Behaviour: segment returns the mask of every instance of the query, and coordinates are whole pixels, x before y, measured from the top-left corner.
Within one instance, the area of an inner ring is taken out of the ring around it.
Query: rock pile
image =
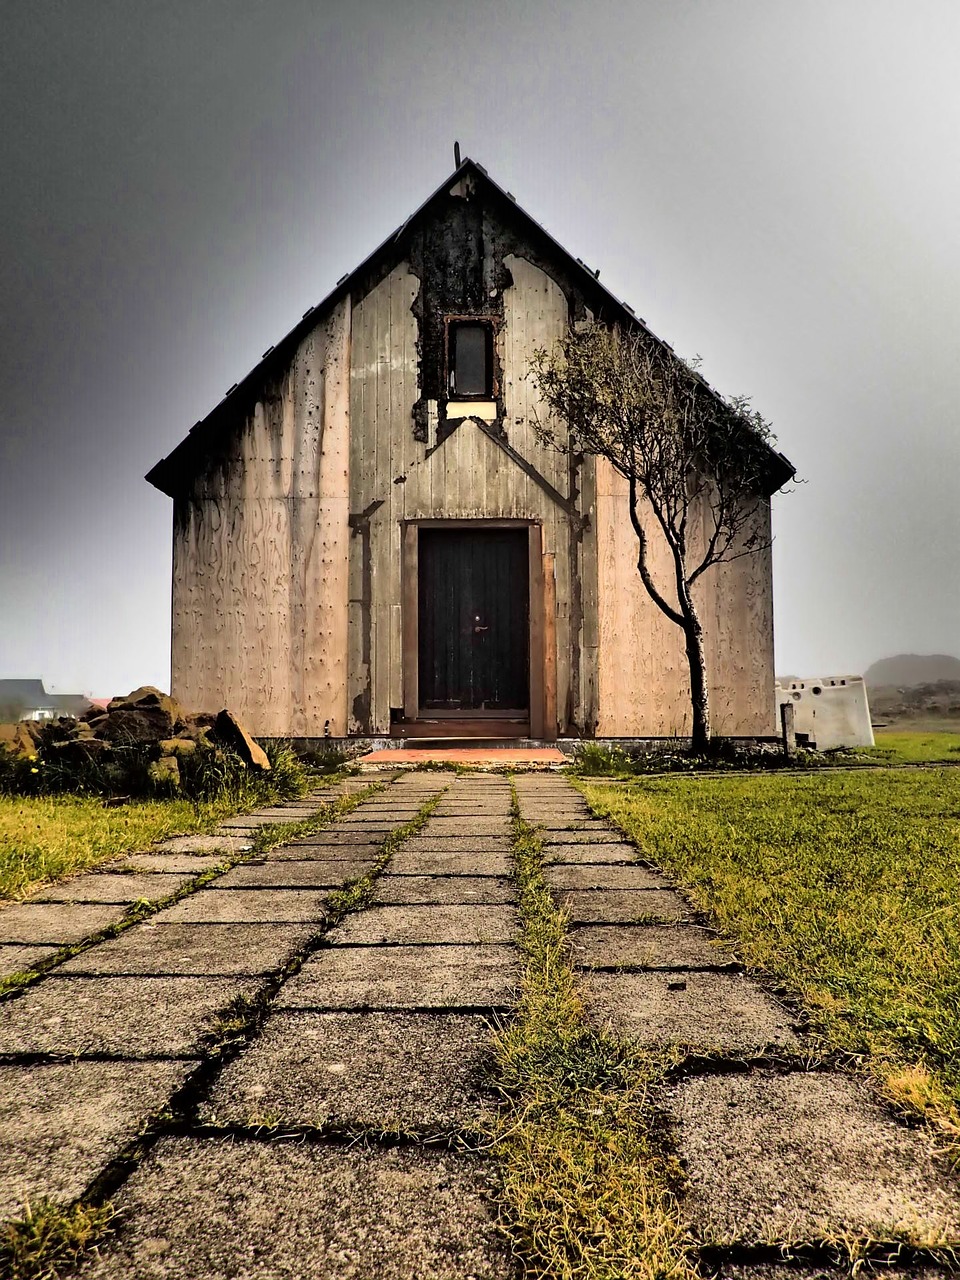
[[[62,717],[51,721],[23,721],[10,725],[0,725],[0,746],[16,758],[32,758],[39,756],[67,767],[79,767],[92,762],[108,764],[129,747],[145,747],[153,758],[148,769],[154,781],[177,785],[181,782],[179,760],[194,753],[199,746],[229,746],[250,768],[267,771],[272,767],[266,754],[227,708],[217,714],[186,712],[175,699],[151,686],[142,686],[124,697],[114,698],[105,709],[94,705],[78,719]]]

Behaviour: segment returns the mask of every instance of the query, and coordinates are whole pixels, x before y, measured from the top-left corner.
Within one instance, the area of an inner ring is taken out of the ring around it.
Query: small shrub
[[[302,757],[303,762],[312,770],[323,774],[337,772],[349,761],[349,756],[344,751],[330,747],[322,750],[313,749],[304,753]]]
[[[274,797],[282,799],[293,799],[304,795],[308,788],[308,776],[303,764],[288,741],[277,740],[267,742],[264,748],[271,765],[271,773],[259,776],[267,782]]]
[[[850,758],[850,753],[842,749],[826,753],[801,749],[794,757],[784,756],[778,743],[749,744],[716,737],[707,753],[696,753],[678,746],[624,748],[585,742],[577,746],[572,769],[577,775],[587,777],[615,777],[710,771],[746,772],[784,768],[808,768],[841,763]]]

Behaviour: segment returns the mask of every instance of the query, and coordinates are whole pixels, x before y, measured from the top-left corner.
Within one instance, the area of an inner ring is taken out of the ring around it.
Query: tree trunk
[[[689,670],[692,712],[692,750],[696,753],[706,752],[709,748],[711,737],[710,711],[702,627],[695,606],[689,598],[684,603],[684,635]]]

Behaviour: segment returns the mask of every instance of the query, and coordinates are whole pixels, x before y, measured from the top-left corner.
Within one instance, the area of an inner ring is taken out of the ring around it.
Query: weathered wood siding
[[[637,540],[630,521],[627,483],[605,460],[597,463],[596,517],[599,588],[599,709],[597,736],[673,736],[690,734],[691,717],[688,673],[682,633],[648,597],[637,570]],[[725,735],[762,735],[774,733],[770,692],[774,683],[771,553],[768,549],[707,571],[698,583],[695,595],[704,627],[707,669],[714,732]],[[662,536],[650,537],[652,575],[668,601],[676,602],[671,555]],[[757,516],[760,538],[769,538],[769,502],[762,502]]]
[[[346,733],[349,500],[348,466],[349,410],[348,384],[350,309],[348,300],[338,305],[301,343],[282,383],[268,389],[225,453],[214,460],[175,507],[173,599],[172,692],[185,706],[208,711],[230,706],[255,734],[317,736]]]
[[[534,612],[548,599],[552,617],[531,616],[532,647],[540,656],[531,671],[532,724],[544,703],[551,709],[547,733],[611,736],[682,735],[690,730],[688,684],[681,632],[649,600],[639,578],[625,484],[608,465],[542,445],[534,424],[547,415],[529,375],[531,357],[604,302],[592,277],[515,216],[507,199],[485,195],[466,179],[441,196],[345,285],[353,291],[283,340],[257,380],[241,387],[235,419],[221,412],[201,450],[186,448],[182,496],[175,499],[173,693],[188,706],[211,710],[230,705],[258,735],[310,737],[389,733],[392,721],[415,705],[415,690],[404,686],[404,653],[416,669],[416,592],[404,578],[418,521],[512,520],[532,525],[530,569]],[[774,733],[771,556],[765,552],[705,574],[698,591],[705,629],[715,729],[726,734]],[[479,317],[494,327],[499,394],[478,419],[445,419],[444,322],[448,316]],[[667,590],[672,575],[666,547],[654,540],[654,574]],[[768,534],[769,503],[761,510],[762,537]],[[166,477],[178,494],[180,476]]]
[[[570,521],[559,503],[472,419],[464,420],[441,442],[414,439],[412,411],[419,396],[417,327],[413,306],[422,284],[404,262],[354,305],[350,386],[351,448],[350,481],[352,524],[350,563],[351,648],[349,670],[350,732],[388,732],[391,708],[403,708],[401,540],[403,521],[428,520],[516,519],[542,523],[545,551],[556,554],[558,611],[557,626],[558,705],[565,717],[571,683],[571,601],[577,597],[572,584]],[[504,291],[504,311],[498,339],[505,408],[504,439],[565,499],[570,481],[565,458],[537,442],[532,424],[535,411],[544,414],[525,375],[533,350],[558,338],[569,318],[566,296],[544,271],[514,256],[506,260],[515,283]]]

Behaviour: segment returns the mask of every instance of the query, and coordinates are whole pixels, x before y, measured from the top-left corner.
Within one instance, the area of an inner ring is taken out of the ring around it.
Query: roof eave
[[[197,422],[171,453],[157,462],[144,477],[149,483],[174,499],[186,488],[176,480],[187,468],[193,454],[206,452],[197,437],[207,434],[225,420],[228,410],[252,395],[259,399],[265,369],[273,362],[281,365],[286,352],[297,344],[325,313],[349,293],[355,279],[375,262],[438,197],[468,173],[477,174],[505,201],[512,205],[582,277],[589,291],[613,308],[623,323],[640,329],[677,359],[681,359],[670,344],[653,332],[629,305],[600,283],[599,276],[573,255],[520,205],[512,194],[498,184],[478,162],[467,157],[421,204],[418,208],[355,268],[340,279],[328,295],[304,313],[299,322],[273,346],[267,349],[260,361],[237,383],[233,386],[205,417]],[[771,454],[782,463],[772,471],[781,477],[768,492],[772,493],[793,478],[795,468],[781,455],[771,448]],[[722,401],[723,397],[694,369],[690,373],[713,395]]]

